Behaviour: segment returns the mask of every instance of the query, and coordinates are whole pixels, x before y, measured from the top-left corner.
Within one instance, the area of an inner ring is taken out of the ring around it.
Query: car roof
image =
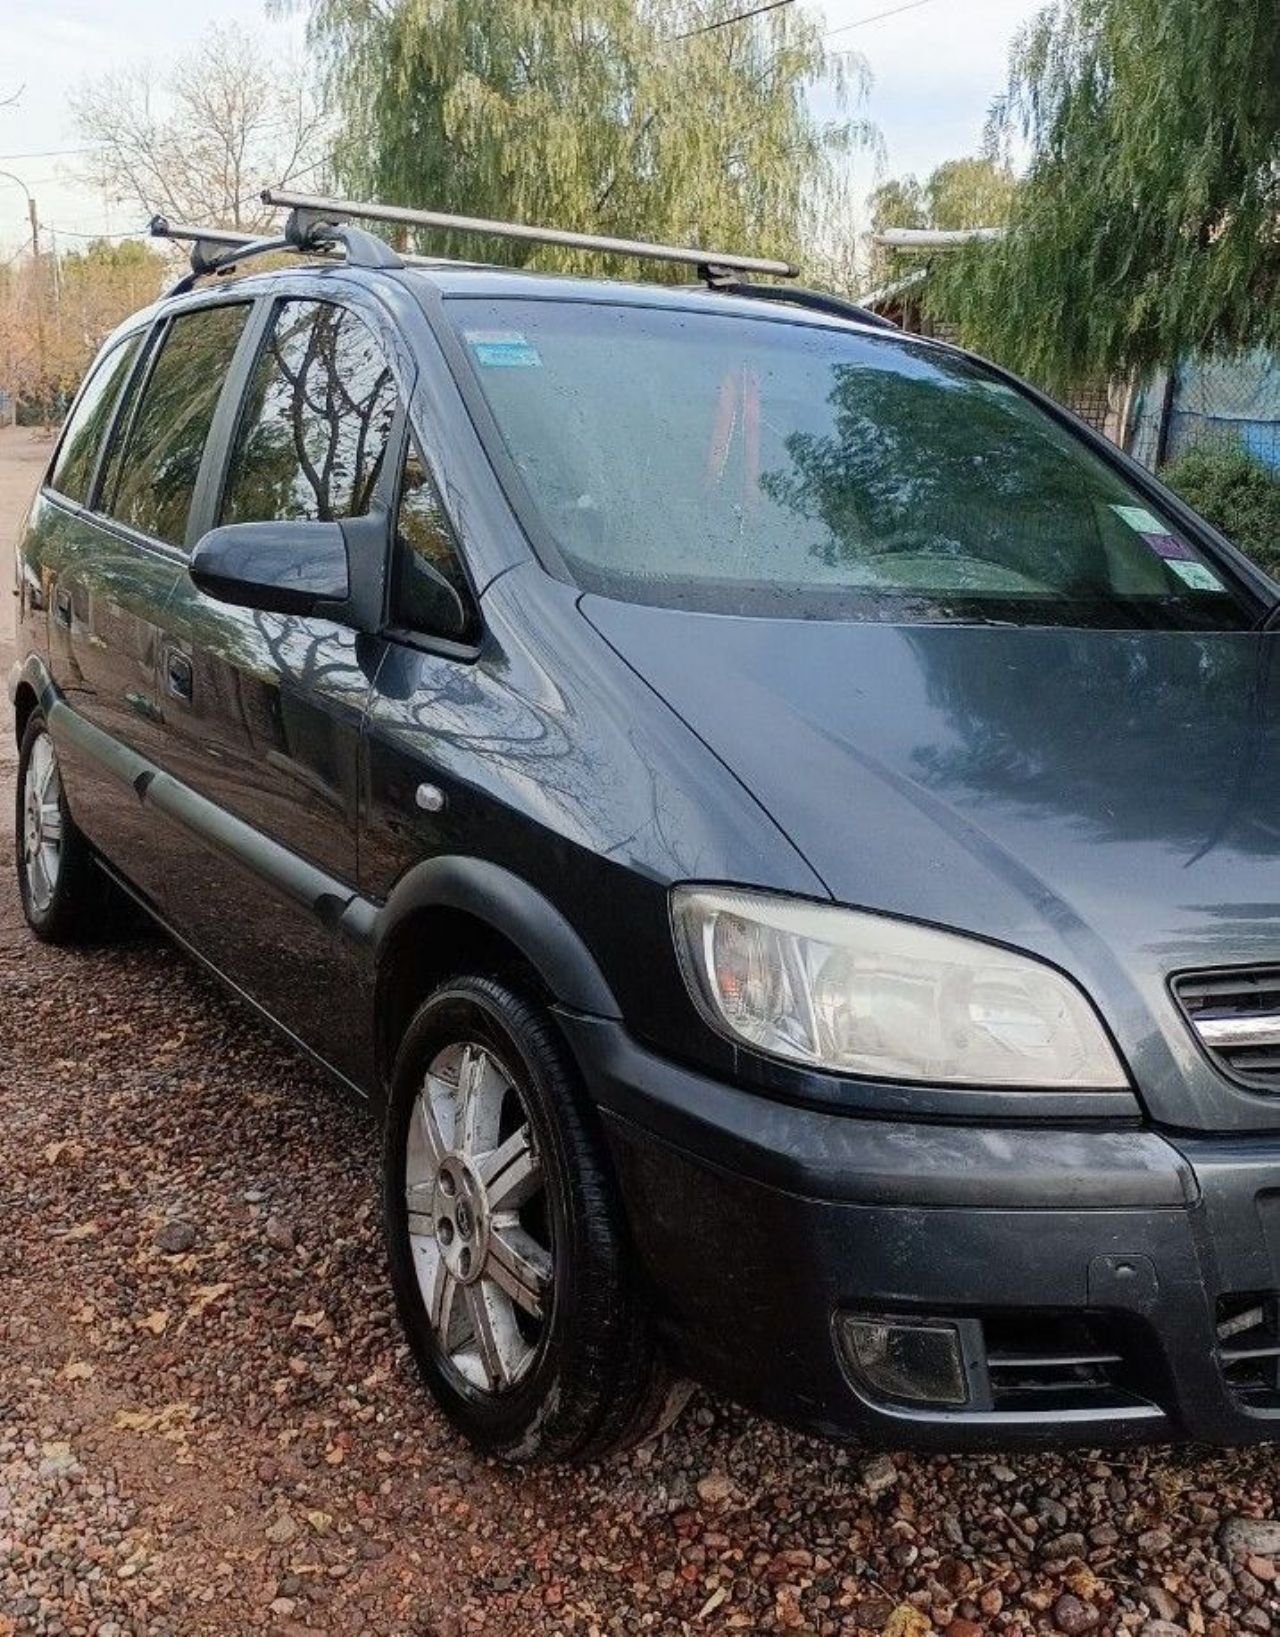
[[[811,328],[843,331],[893,344],[948,351],[940,342],[873,320],[805,306],[785,300],[786,284],[760,286],[744,280],[735,290],[723,290],[695,280],[676,284],[558,274],[441,259],[437,262],[416,262],[399,269],[365,269],[342,261],[305,262],[241,273],[162,295],[155,303],[128,316],[107,340],[113,345],[133,331],[146,327],[173,307],[183,308],[201,304],[200,298],[250,300],[279,288],[283,295],[300,277],[332,276],[349,286],[353,281],[374,292],[389,278],[424,295],[428,287],[444,298],[522,299],[616,305],[716,313],[735,318],[774,320]]]
[[[744,280],[737,291],[721,290],[697,280],[674,284],[546,273],[496,266],[443,261],[429,265],[409,265],[398,277],[432,285],[446,298],[459,296],[504,299],[559,300],[681,310],[713,311],[736,317],[778,317],[819,328],[845,328],[893,339],[923,340],[869,320],[863,321],[829,312],[808,309],[766,293],[773,288],[784,290],[787,286],[758,286]]]

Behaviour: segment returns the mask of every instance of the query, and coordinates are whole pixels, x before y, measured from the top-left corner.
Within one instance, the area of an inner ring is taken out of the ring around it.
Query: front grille
[[[1275,1408],[1280,1406],[1280,1300],[1273,1292],[1220,1298],[1217,1305],[1218,1356],[1227,1385],[1246,1405],[1256,1408]]]
[[[1137,1370],[1123,1327],[1109,1316],[1041,1313],[989,1313],[982,1320],[992,1407],[997,1411],[1061,1413],[1075,1411],[1099,1415],[1155,1411],[1152,1400],[1129,1385]]]
[[[1192,1028],[1210,1057],[1231,1076],[1268,1089],[1280,1089],[1280,965],[1216,970],[1183,975],[1173,981],[1173,991]]]

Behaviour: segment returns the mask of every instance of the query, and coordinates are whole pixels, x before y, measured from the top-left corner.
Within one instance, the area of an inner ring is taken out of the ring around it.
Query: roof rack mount
[[[479,234],[688,265],[713,273],[728,271],[764,274],[785,278],[797,278],[799,270],[793,263],[687,246],[673,246],[460,215],[292,192],[270,187],[261,193],[264,203],[287,208],[326,223],[354,218],[398,225],[472,232]]]

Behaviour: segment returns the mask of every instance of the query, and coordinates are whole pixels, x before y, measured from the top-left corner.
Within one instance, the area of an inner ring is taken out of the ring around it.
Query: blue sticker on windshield
[[[541,359],[534,345],[520,332],[505,330],[468,330],[463,333],[478,365],[482,367],[537,367],[541,365]]]

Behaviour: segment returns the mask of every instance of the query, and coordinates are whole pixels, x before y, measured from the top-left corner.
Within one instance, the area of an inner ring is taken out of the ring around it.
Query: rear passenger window
[[[245,302],[195,310],[175,317],[167,326],[128,431],[114,485],[106,505],[110,515],[144,533],[178,547],[184,544],[190,505],[215,409],[249,310]]]
[[[283,301],[255,369],[243,411],[221,515],[223,523],[278,519],[329,521],[365,515],[384,461],[397,403],[395,383],[372,334],[355,314],[331,303],[302,300]]]
[[[98,454],[120,392],[141,342],[141,331],[113,346],[93,370],[76,404],[66,428],[48,482],[50,487],[73,501],[87,506]]]

